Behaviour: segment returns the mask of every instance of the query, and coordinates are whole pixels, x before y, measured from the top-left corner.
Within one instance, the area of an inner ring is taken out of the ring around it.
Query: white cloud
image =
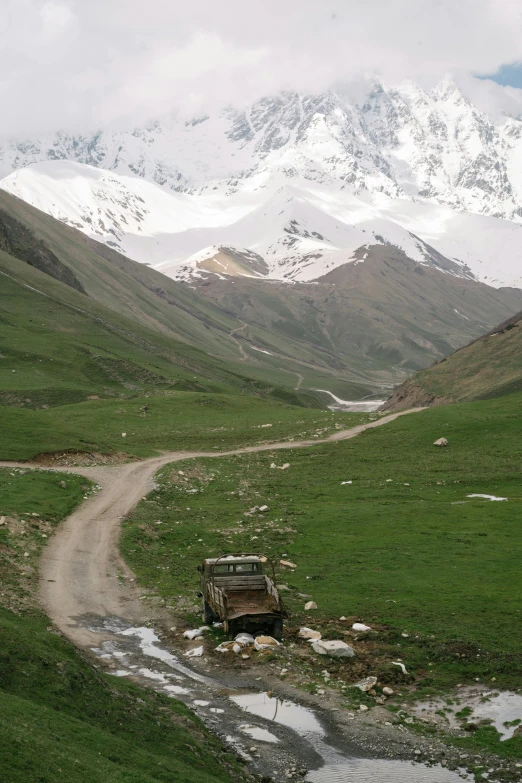
[[[45,2],[41,8],[40,13],[42,24],[42,43],[51,43],[55,41],[63,35],[67,33],[75,19],[75,15],[69,7],[60,3],[50,2]]]
[[[448,71],[457,73],[466,90],[495,111],[518,104],[519,91],[493,87],[491,82],[478,83],[468,74],[493,72],[503,63],[518,59],[522,50],[522,7],[519,0],[379,0],[267,0],[255,3],[238,0],[193,0],[187,3],[155,0],[4,0],[0,24],[0,98],[3,108],[1,135],[29,135],[59,128],[77,130],[112,124],[121,125],[161,116],[175,109],[187,112],[202,111],[229,103],[239,103],[286,88],[312,92],[379,72],[388,83],[408,77],[430,84]]]

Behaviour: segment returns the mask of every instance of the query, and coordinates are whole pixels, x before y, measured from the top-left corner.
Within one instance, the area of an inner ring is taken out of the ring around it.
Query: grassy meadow
[[[419,690],[429,691],[496,676],[499,684],[518,688],[522,671],[522,569],[522,481],[522,421],[520,417],[522,394],[495,400],[434,408],[404,417],[351,440],[304,450],[273,452],[170,464],[158,474],[158,488],[142,501],[125,524],[122,546],[126,558],[143,583],[167,599],[181,594],[193,597],[197,589],[196,565],[205,556],[232,551],[261,551],[278,561],[282,557],[296,564],[295,570],[279,566],[279,580],[291,588],[284,596],[293,613],[291,625],[307,624],[316,627],[343,616],[382,628],[383,656],[399,655],[416,678]],[[318,605],[318,612],[306,613],[299,593],[309,595]],[[499,502],[467,497],[472,494],[488,494],[509,498]],[[449,448],[437,448],[432,443],[442,435],[449,440]],[[270,510],[262,515],[249,510],[266,503]],[[290,463],[286,470],[270,467]]]
[[[90,783],[94,780],[107,783],[162,783],[175,780],[181,783],[227,783],[244,779],[241,766],[204,728],[199,719],[180,702],[105,674],[94,668],[74,647],[53,631],[37,604],[35,595],[38,583],[38,556],[53,528],[94,488],[82,477],[61,473],[1,468],[0,474],[0,673],[0,779],[8,783]]]
[[[324,437],[338,429],[361,423],[369,418],[367,414],[335,413],[314,408],[304,408],[259,398],[243,396],[194,392],[168,392],[161,394],[112,400],[94,400],[40,410],[31,410],[0,406],[0,460],[26,460],[42,452],[49,453],[68,451],[119,453],[141,458],[172,450],[196,450],[229,449],[234,447],[284,439]]]

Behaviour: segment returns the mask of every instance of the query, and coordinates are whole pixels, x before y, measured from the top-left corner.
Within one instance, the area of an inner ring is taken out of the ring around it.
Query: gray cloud
[[[457,74],[467,93],[495,112],[520,106],[522,92],[470,78],[471,72],[492,73],[503,63],[518,59],[522,50],[522,8],[518,0],[381,0],[264,0],[261,4],[235,0],[192,0],[184,3],[169,0],[4,0],[0,28],[0,98],[2,109],[1,135],[29,136],[61,128],[74,131],[102,126],[126,126],[162,116],[175,109],[188,114],[211,110],[228,103],[240,104],[285,88],[314,92],[337,83],[355,81],[376,73],[392,84],[408,76],[429,85],[449,71]]]

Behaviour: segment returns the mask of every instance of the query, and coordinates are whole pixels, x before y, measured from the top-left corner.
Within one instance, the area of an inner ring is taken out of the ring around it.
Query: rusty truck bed
[[[276,613],[280,611],[280,599],[271,581],[264,575],[249,577],[235,575],[217,578],[210,586],[210,594],[216,607],[223,608],[224,615],[231,620],[244,615],[259,615]]]
[[[259,590],[239,590],[227,591],[227,613],[230,620],[246,614],[256,615],[261,614],[270,614],[278,610],[278,606],[277,602],[273,596],[267,592]]]

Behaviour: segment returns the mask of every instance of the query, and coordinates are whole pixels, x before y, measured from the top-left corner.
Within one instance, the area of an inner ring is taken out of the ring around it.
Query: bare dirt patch
[[[99,452],[65,451],[51,453],[41,453],[35,456],[31,462],[39,466],[48,468],[67,467],[91,467],[99,465],[110,466],[115,465],[119,465],[138,460],[135,456],[122,452],[107,454]]]

